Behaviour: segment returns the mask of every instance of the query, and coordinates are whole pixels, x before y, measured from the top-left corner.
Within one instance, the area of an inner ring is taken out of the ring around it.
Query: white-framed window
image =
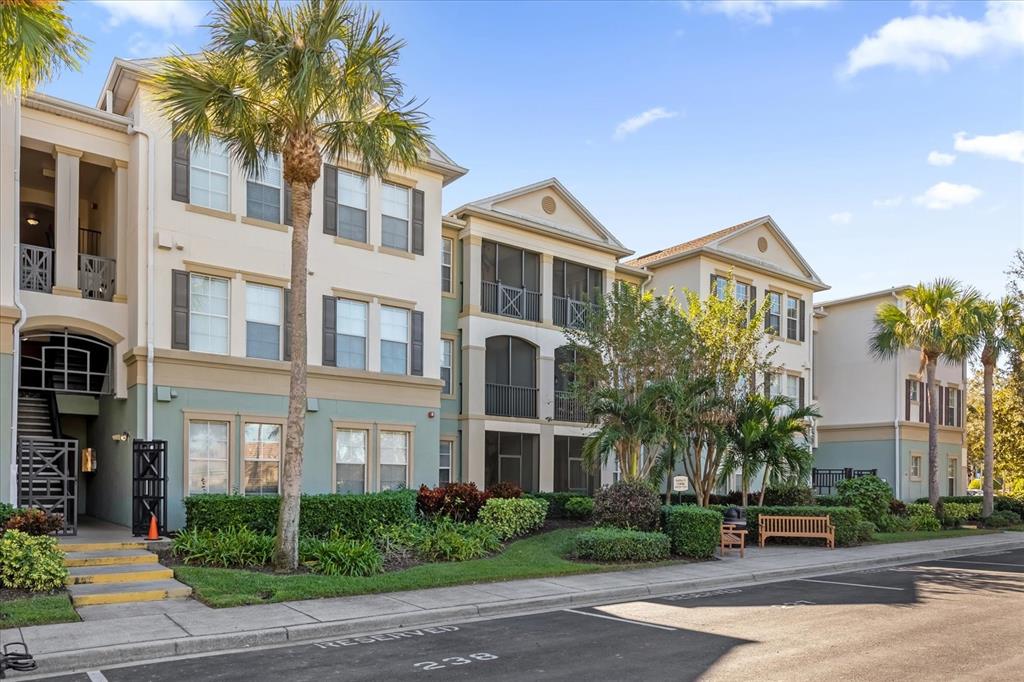
[[[442,338],[440,345],[440,378],[444,383],[442,395],[453,395],[453,360],[454,344],[451,339]]]
[[[786,320],[787,338],[791,340],[799,340],[799,299],[791,297],[787,297],[786,304]]]
[[[410,436],[409,432],[382,430],[379,435],[379,452],[380,470],[379,477],[381,490],[390,490],[406,487],[408,483]]]
[[[337,216],[338,236],[361,242],[367,242],[368,193],[366,176],[345,170],[338,169],[338,195]]]
[[[189,350],[222,354],[229,354],[229,317],[230,283],[228,279],[195,273],[190,273],[189,338]]]
[[[800,405],[800,377],[792,375],[786,375],[785,380],[785,392],[786,396],[792,399],[796,405]]]
[[[366,369],[367,338],[368,322],[368,306],[366,302],[347,299],[338,299],[336,305],[336,366],[353,369]]]
[[[910,476],[911,480],[921,480],[922,476],[923,455],[918,453],[911,453],[910,466]]]
[[[441,268],[441,273],[442,291],[450,294],[453,290],[453,240],[447,237],[442,239]]]
[[[381,242],[383,246],[405,251],[409,251],[410,199],[410,190],[406,187],[385,182],[382,186],[381,204],[382,220],[382,231]]]
[[[781,318],[782,294],[770,290],[767,294],[769,301],[769,306],[766,315],[766,329],[777,335],[781,335]]]
[[[246,282],[246,353],[248,357],[276,360],[281,359],[281,336],[283,312],[283,290],[279,287],[252,282]]]
[[[949,388],[947,395],[947,399],[945,409],[946,413],[945,418],[945,424],[948,426],[960,426],[957,422],[959,394],[959,389],[953,388]]]
[[[245,422],[243,432],[243,494],[248,495],[273,495],[279,492],[281,454],[283,445],[282,428],[280,423]]]
[[[367,491],[366,481],[369,433],[364,429],[356,429],[340,428],[335,430],[335,493],[363,493]]]
[[[770,373],[767,378],[768,384],[768,396],[771,397],[786,395],[785,390],[785,375],[778,373]]]
[[[190,150],[189,173],[189,202],[195,205],[223,211],[230,211],[230,164],[227,150],[220,140],[213,138],[205,149],[200,145],[192,145]]]
[[[246,198],[246,216],[280,224],[281,219],[282,189],[283,185],[281,159],[279,155],[273,154],[266,157],[259,174],[253,174],[247,179]]]
[[[381,372],[391,374],[406,374],[408,369],[408,351],[410,327],[408,310],[389,306],[381,306]]]
[[[947,464],[947,496],[956,496],[956,481],[959,474],[959,469],[958,458],[954,457],[949,457]]]
[[[909,400],[912,402],[919,402],[919,381],[911,377],[909,384]]]
[[[452,482],[452,469],[453,443],[451,440],[441,440],[439,452],[439,485],[444,485]]]
[[[192,495],[197,494],[216,493],[225,494],[229,492],[228,464],[229,460],[229,436],[231,425],[229,421],[193,419],[188,421],[188,471],[187,494]]]
[[[621,479],[621,464],[618,457],[616,455],[613,459],[614,465],[612,473],[612,480],[613,484],[618,483]]]

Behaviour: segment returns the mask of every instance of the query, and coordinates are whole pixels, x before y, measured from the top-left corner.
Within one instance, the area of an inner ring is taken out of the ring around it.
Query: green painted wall
[[[460,423],[458,418],[461,413],[461,387],[462,383],[461,348],[461,342],[457,342],[455,346],[454,361],[455,365],[453,378],[455,399],[441,399],[441,415],[440,434],[444,437],[454,437],[453,462],[452,480],[462,480],[460,468],[462,460],[461,453],[461,439],[459,435]],[[459,335],[458,325],[461,308],[461,301],[445,297],[442,300],[442,315],[441,328],[444,333]],[[457,262],[461,263],[462,249],[457,246],[455,250]],[[461,264],[455,271],[462,274]],[[460,290],[460,286],[456,286],[456,291]]]
[[[928,441],[912,441],[903,439],[901,443],[901,452],[904,477],[904,489],[901,496],[905,501],[911,501],[928,496]],[[939,465],[938,477],[940,494],[944,496],[948,494],[947,465],[950,457],[957,457],[958,473],[954,482],[954,490],[956,495],[965,494],[965,483],[958,469],[964,464],[960,446],[956,444],[938,443]],[[922,475],[920,481],[913,481],[909,480],[912,452],[922,454]]]
[[[837,468],[878,469],[879,476],[892,484],[895,480],[894,457],[894,442],[890,440],[835,442],[821,444],[815,451],[815,468]],[[901,475],[900,488],[900,499],[909,502],[928,495],[927,470],[927,441],[913,441],[901,439],[900,468]],[[960,445],[940,443],[938,447],[939,455],[939,475],[940,491],[942,495],[948,494],[947,465],[950,457],[956,457],[959,465],[963,465]],[[912,451],[923,455],[921,481],[915,481],[910,479]],[[954,488],[955,494],[963,494],[964,484],[958,470]]]
[[[12,454],[11,442],[13,417],[12,391],[13,355],[8,353],[1,353],[0,358],[0,501],[13,503],[10,493],[10,470]]]
[[[135,438],[145,438],[144,404],[145,386],[135,386],[128,390],[127,399],[122,399],[106,396],[99,399],[99,408],[97,416],[89,419],[84,447],[93,447],[96,454],[97,468],[95,472],[83,475],[88,504],[80,509],[92,516],[123,525],[131,525],[132,483],[132,446],[131,439],[125,442],[114,442],[111,436],[127,431]]]

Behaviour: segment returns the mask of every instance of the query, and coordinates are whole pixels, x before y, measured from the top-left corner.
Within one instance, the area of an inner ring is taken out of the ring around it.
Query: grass
[[[984,529],[962,528],[960,529],[950,529],[935,531],[906,531],[886,533],[876,532],[873,536],[872,543],[884,544],[925,540],[930,540],[977,535],[989,534],[999,531]]]
[[[370,577],[334,577],[311,574],[281,575],[241,570],[185,566],[176,567],[175,574],[177,579],[193,587],[195,596],[209,606],[220,607],[386,592],[516,579],[548,577],[663,565],[658,563],[609,565],[571,561],[564,558],[571,549],[573,538],[584,528],[570,528],[548,532],[511,543],[499,555],[471,561],[422,564],[407,569]]]
[[[55,623],[76,622],[79,618],[73,607],[67,594],[44,594],[0,600],[0,629]]]

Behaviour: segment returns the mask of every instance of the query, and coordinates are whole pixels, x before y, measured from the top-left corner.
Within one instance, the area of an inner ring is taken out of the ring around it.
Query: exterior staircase
[[[20,391],[18,401],[17,432],[19,437],[30,438],[55,438],[57,430],[52,421],[48,399],[38,393],[26,391]]]
[[[173,579],[173,571],[158,563],[158,555],[147,550],[147,543],[143,541],[101,542],[86,542],[62,541],[60,545],[65,554],[65,563],[69,571],[67,582],[73,605],[85,606],[188,598],[192,592],[192,588]]]

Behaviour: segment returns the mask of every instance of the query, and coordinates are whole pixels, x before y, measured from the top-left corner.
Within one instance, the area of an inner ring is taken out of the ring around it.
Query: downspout
[[[13,284],[13,302],[18,311],[18,318],[13,327],[13,335],[11,421],[10,480],[9,485],[10,503],[17,506],[18,476],[17,453],[17,419],[19,396],[20,372],[20,331],[26,318],[26,312],[20,298],[20,146],[21,124],[21,90],[19,86],[13,95],[14,103],[15,152],[14,183],[14,246],[13,253],[14,263],[12,268]]]
[[[154,348],[154,310],[155,306],[153,250],[155,213],[154,199],[155,195],[155,151],[152,139],[149,133],[137,129],[133,121],[128,128],[128,134],[145,136],[147,143],[147,211],[146,224],[146,337],[146,440],[153,440],[153,412]]]
[[[901,491],[902,485],[901,458],[900,391],[901,369],[901,353],[897,353],[895,357],[894,382],[894,471],[895,475],[894,488],[894,494],[896,500],[902,500]]]

